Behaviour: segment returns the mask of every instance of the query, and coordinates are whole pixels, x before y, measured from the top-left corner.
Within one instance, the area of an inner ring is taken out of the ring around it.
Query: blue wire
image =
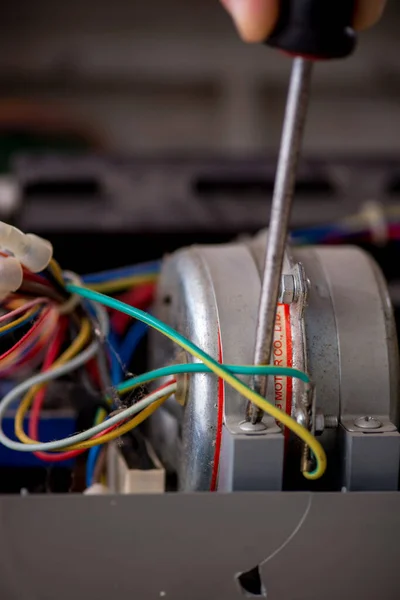
[[[139,321],[133,324],[121,344],[115,333],[111,331],[108,336],[108,340],[112,350],[110,354],[111,362],[111,377],[112,385],[116,386],[122,382],[124,378],[123,368],[120,363],[128,365],[137,347],[147,332],[148,326]],[[160,270],[161,262],[157,261],[150,263],[146,263],[99,273],[83,276],[82,279],[85,283],[97,283],[130,276],[151,273],[156,273]],[[86,487],[93,485],[94,470],[100,453],[100,446],[95,446],[89,450],[86,468]]]
[[[111,366],[111,381],[113,386],[117,386],[124,378],[123,367],[122,365],[125,365],[125,362],[119,360],[120,354],[120,342],[116,334],[111,330],[108,337],[108,341],[111,348],[110,354]]]
[[[128,366],[140,342],[146,334],[148,329],[147,325],[137,320],[131,327],[126,335],[124,340],[120,343],[115,333],[111,331],[109,335],[109,343],[112,347],[111,356],[111,380],[113,386],[117,386],[123,381],[124,377],[123,370],[120,363]],[[86,468],[86,486],[90,487],[93,483],[94,472],[100,451],[101,446],[95,446],[89,450]],[[119,355],[120,361],[118,360],[117,355]]]
[[[304,229],[299,229],[291,232],[290,235],[292,241],[296,243],[309,244],[313,244],[323,242],[328,237],[332,235],[337,235],[341,237],[345,237],[349,234],[341,227],[336,225],[327,225],[325,226],[317,226]]]
[[[39,309],[35,311],[35,313],[29,316],[24,320],[15,326],[5,331],[1,332],[0,333],[0,337],[7,335],[16,331],[30,322],[34,319],[35,319],[41,309]]]
[[[120,345],[119,352],[122,363],[126,365],[129,365],[136,351],[139,344],[146,334],[148,330],[148,326],[140,321],[136,321],[130,328]]]
[[[113,386],[119,385],[124,378],[123,370],[117,356],[120,355],[120,343],[116,334],[111,330],[108,336],[108,342],[112,349],[110,353],[111,365],[111,381]],[[94,446],[89,450],[86,467],[86,487],[89,488],[93,483],[95,467],[100,453],[101,446]]]
[[[89,488],[93,483],[94,474],[95,468],[100,452],[101,447],[100,445],[91,448],[88,455],[86,467],[86,487]]]
[[[93,274],[89,274],[82,276],[83,283],[101,283],[116,279],[139,275],[158,273],[161,266],[161,260],[138,264]]]

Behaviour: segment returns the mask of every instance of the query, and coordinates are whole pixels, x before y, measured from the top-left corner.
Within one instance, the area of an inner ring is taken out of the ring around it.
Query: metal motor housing
[[[397,338],[388,291],[379,269],[369,255],[356,247],[287,247],[282,274],[281,301],[278,307],[273,358],[275,364],[291,366],[308,372],[317,387],[317,429],[328,456],[328,470],[319,485],[324,489],[378,490],[397,489],[399,468],[400,436],[397,430],[398,419],[399,385]],[[196,374],[179,380],[180,405],[173,397],[150,421],[150,436],[168,469],[177,472],[181,491],[302,489],[311,486],[299,474],[301,446],[296,439],[286,434],[266,414],[259,426],[252,428],[244,422],[246,400],[211,374]],[[164,260],[158,291],[156,315],[186,336],[216,359],[227,364],[252,364],[262,269],[267,232],[261,232],[258,236],[229,244],[214,246],[195,246],[178,251]],[[301,422],[304,409],[304,386],[300,380],[269,377],[268,398]],[[191,357],[181,352],[168,340],[153,336],[151,342],[151,354],[154,367],[168,363],[190,361]]]

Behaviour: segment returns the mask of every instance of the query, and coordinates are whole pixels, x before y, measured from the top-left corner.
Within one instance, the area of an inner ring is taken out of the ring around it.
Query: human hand
[[[279,0],[220,0],[231,15],[242,38],[248,42],[260,42],[266,39],[273,29],[278,17],[279,7]],[[370,27],[380,19],[387,0],[356,0],[356,9],[354,21],[354,25],[355,29],[360,30]]]

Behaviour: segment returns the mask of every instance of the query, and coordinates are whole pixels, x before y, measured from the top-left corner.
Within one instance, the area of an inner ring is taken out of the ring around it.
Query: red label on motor
[[[281,367],[292,367],[293,358],[291,329],[290,312],[290,305],[278,304],[277,311],[274,334],[273,351],[273,365]],[[278,375],[273,378],[273,392],[269,387],[269,397],[273,399],[276,407],[290,415],[292,407],[292,378]]]

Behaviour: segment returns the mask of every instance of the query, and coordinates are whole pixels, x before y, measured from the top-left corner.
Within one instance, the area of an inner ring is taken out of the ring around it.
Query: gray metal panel
[[[304,516],[309,503],[309,494],[275,493],[239,493],[227,495],[221,494],[103,497],[0,497],[0,600],[66,600],[86,598],[105,600],[124,598],[151,600],[162,598],[177,600],[233,600],[241,597],[234,579],[236,573],[253,567],[268,557],[286,541]],[[313,494],[310,509],[302,527],[286,547],[261,568],[269,600],[377,600],[398,600],[400,587],[399,553],[400,541],[400,494],[336,494]],[[257,516],[252,526],[249,515]]]
[[[280,433],[265,435],[242,435],[233,433],[225,426],[223,430],[218,485],[218,491],[226,492],[237,491],[277,491],[282,489],[282,483],[284,452],[284,435]]]

